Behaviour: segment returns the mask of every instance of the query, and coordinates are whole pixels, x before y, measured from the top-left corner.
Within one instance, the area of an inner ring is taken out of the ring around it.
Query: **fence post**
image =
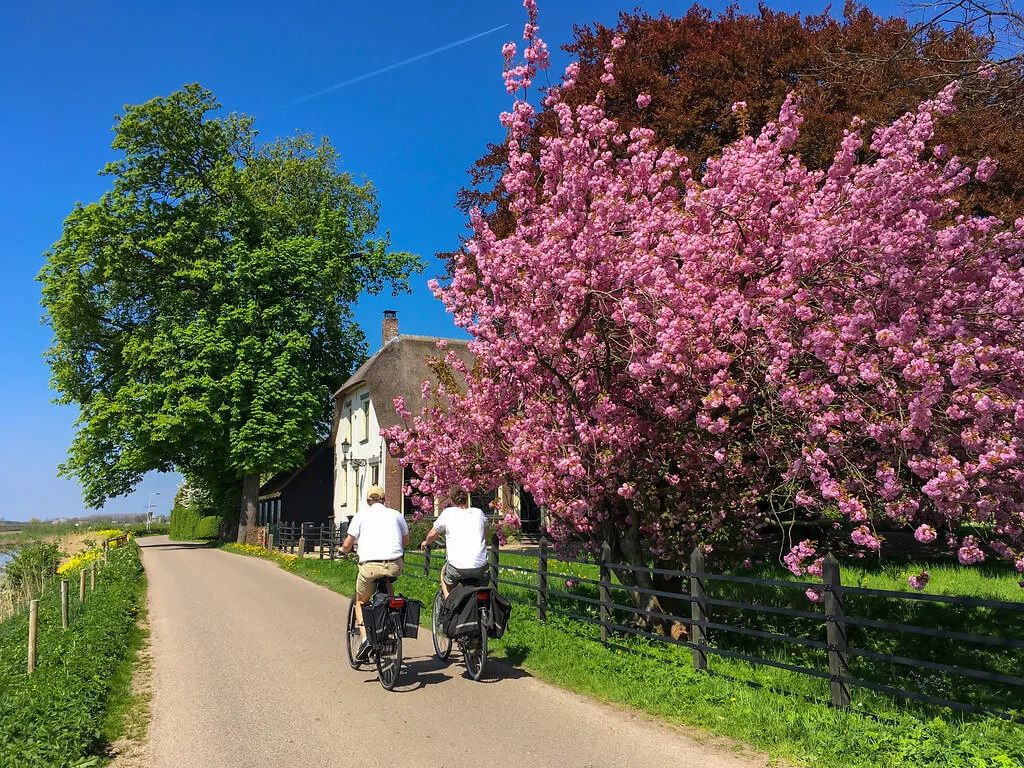
[[[692,651],[695,670],[707,670],[706,635],[705,627],[698,622],[707,622],[704,581],[702,577],[705,571],[705,558],[703,552],[699,546],[692,551],[690,558],[690,573],[691,619],[692,641],[696,646]]]
[[[611,549],[608,542],[603,542],[601,547],[599,595],[600,599],[600,635],[602,643],[607,642],[612,613],[611,608],[612,601],[610,588],[611,578],[611,571],[609,564],[611,557]]]
[[[298,539],[297,546],[297,553],[300,558],[304,557],[305,549],[305,535],[300,535]]]
[[[84,603],[85,599],[86,589],[86,571],[83,567],[79,572],[79,597],[80,603]]]
[[[845,682],[838,678],[847,675],[848,671],[846,650],[847,646],[842,600],[840,594],[835,588],[841,586],[840,566],[838,561],[830,551],[823,560],[822,576],[826,589],[824,593],[824,607],[825,611],[831,697],[833,706],[841,708],[849,708],[851,702],[849,690]]]
[[[267,552],[274,552],[274,534],[268,532],[267,541]]]
[[[105,565],[109,559],[109,551],[110,543],[108,539],[103,542],[103,561]]]
[[[324,559],[324,525],[321,523],[319,527],[319,559]]]
[[[428,544],[423,551],[423,569],[425,577],[429,579],[431,567],[431,551],[432,547]]]
[[[94,591],[96,586],[96,564],[94,561],[90,569],[90,591]]]
[[[499,541],[496,534],[492,532],[490,543],[488,549],[488,557],[490,568],[490,578],[493,588],[497,589],[498,584],[500,556],[499,551]]]
[[[37,636],[38,614],[38,599],[32,599],[30,605],[28,639],[28,649],[27,668],[29,675],[35,671],[36,667]]]
[[[62,629],[67,629],[69,625],[69,620],[68,616],[69,612],[69,584],[67,580],[61,580],[60,584],[61,602]]]
[[[539,542],[538,565],[537,617],[539,621],[546,622],[546,611],[548,588],[548,542],[546,537],[542,537]]]

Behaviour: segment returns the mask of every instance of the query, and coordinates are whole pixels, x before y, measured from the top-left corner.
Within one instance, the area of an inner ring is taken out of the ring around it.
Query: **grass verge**
[[[118,666],[111,683],[111,692],[102,733],[104,741],[112,746],[114,760],[112,765],[118,768],[139,767],[147,765],[146,756],[146,738],[151,715],[152,687],[152,661],[149,651],[148,611],[143,601],[131,638],[130,653]],[[147,582],[143,578],[143,592]]]
[[[538,621],[528,590],[502,589],[515,603],[506,637],[493,643],[494,655],[550,683],[617,705],[633,708],[662,719],[742,741],[781,759],[824,768],[1016,768],[1024,767],[1024,728],[995,719],[928,715],[879,696],[870,700],[872,712],[840,711],[820,702],[825,683],[771,668],[715,658],[711,675],[693,670],[688,650],[664,644],[625,638],[616,640],[616,647],[609,647],[596,640],[596,628],[586,623],[550,615],[545,624]],[[356,573],[355,563],[345,560],[300,559],[266,552],[247,552],[235,545],[225,545],[225,550],[283,561],[286,569],[344,595],[351,595]],[[436,570],[427,577],[419,567],[408,561],[397,591],[431,605],[436,588]],[[420,618],[429,625],[429,610],[424,610]],[[503,565],[516,560],[502,556]]]
[[[117,708],[126,711],[124,691],[130,690],[131,658],[142,640],[137,622],[144,603],[144,578],[137,545],[133,543],[112,552],[110,563],[99,572],[95,591],[88,591],[84,605],[72,594],[69,630],[61,629],[59,593],[54,584],[40,600],[37,669],[30,677],[25,670],[28,616],[22,614],[0,625],[0,765],[24,768],[82,768],[102,764],[107,756],[110,735],[117,729]]]

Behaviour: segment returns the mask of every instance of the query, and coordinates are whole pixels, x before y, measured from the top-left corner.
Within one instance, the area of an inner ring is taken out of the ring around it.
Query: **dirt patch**
[[[153,674],[153,660],[149,634],[148,619],[144,618],[138,623],[145,639],[137,654],[133,669],[132,684],[132,701],[130,707],[124,716],[124,732],[121,738],[111,745],[111,761],[108,768],[148,768],[151,764],[148,736],[148,730],[151,719],[151,705],[154,687]]]

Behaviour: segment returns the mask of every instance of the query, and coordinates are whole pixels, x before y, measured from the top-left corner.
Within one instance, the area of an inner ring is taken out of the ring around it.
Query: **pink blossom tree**
[[[449,360],[449,376],[417,415],[389,434],[398,453],[416,469],[424,503],[453,484],[521,483],[551,515],[549,534],[561,543],[607,541],[622,561],[681,563],[694,545],[742,551],[771,527],[808,521],[846,532],[851,545],[870,552],[883,549],[882,524],[912,527],[923,542],[942,534],[965,564],[995,554],[1024,566],[1024,219],[1011,224],[959,210],[952,193],[967,184],[983,184],[994,170],[987,160],[972,169],[931,142],[937,121],[954,110],[955,84],[867,139],[855,120],[827,172],[807,170],[792,152],[802,122],[794,96],[758,136],[744,136],[698,170],[642,127],[623,132],[597,101],[574,108],[560,100],[576,76],[574,64],[544,98],[557,115],[560,132],[531,153],[526,142],[536,112],[524,95],[549,55],[538,34],[536,3],[528,0],[523,62],[515,64],[516,45],[506,44],[506,86],[519,97],[501,119],[508,131],[509,165],[503,180],[517,225],[509,237],[497,238],[479,213],[472,216],[473,234],[446,284],[432,286],[459,326],[470,332],[477,365],[471,372]],[[807,539],[793,545],[786,564],[798,574],[818,565],[821,551]],[[616,40],[605,62],[605,82],[614,83]]]

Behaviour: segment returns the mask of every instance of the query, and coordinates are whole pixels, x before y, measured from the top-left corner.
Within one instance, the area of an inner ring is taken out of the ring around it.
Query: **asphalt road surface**
[[[683,733],[547,685],[510,666],[490,662],[483,682],[469,680],[456,651],[449,666],[433,659],[429,632],[421,630],[419,640],[405,640],[406,665],[395,691],[383,691],[371,670],[352,671],[345,661],[340,640],[348,599],[286,572],[269,562],[155,537],[139,539],[149,582],[149,602],[154,662],[154,697],[149,749],[153,768],[404,767],[544,768],[551,765],[584,768],[687,766],[746,768],[766,763],[738,755],[721,744],[700,742]]]

